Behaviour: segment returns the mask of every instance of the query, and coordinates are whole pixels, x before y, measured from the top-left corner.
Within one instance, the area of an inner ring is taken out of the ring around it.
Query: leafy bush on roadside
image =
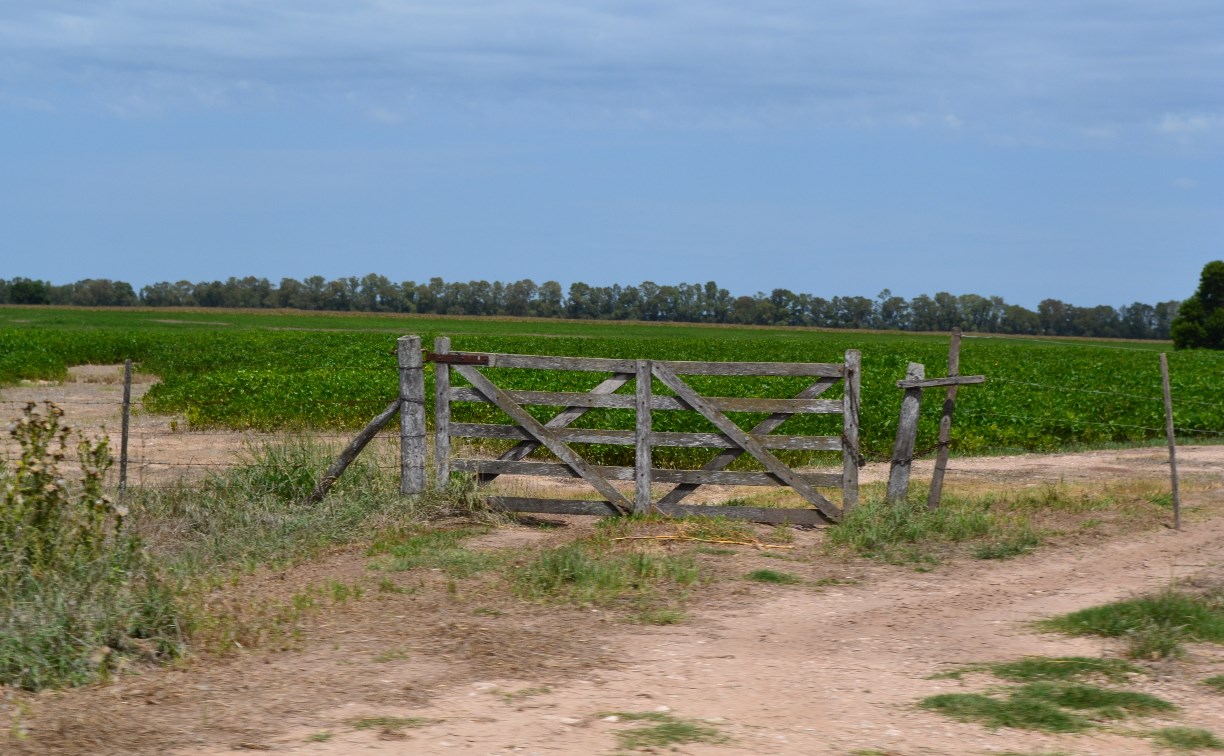
[[[112,462],[105,441],[94,443],[74,434],[61,421],[63,410],[48,402],[42,412],[31,402],[12,426],[11,434],[21,448],[19,459],[6,462],[0,477],[3,499],[0,508],[0,683],[33,690],[86,683],[102,678],[136,658],[162,658],[180,654],[179,618],[174,591],[159,578],[137,538],[123,527],[126,511],[103,495],[103,477]],[[64,468],[74,445],[80,479],[70,482]]]

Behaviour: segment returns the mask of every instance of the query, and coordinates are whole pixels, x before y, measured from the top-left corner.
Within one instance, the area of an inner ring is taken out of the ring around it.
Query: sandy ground
[[[256,750],[325,754],[579,754],[615,752],[615,734],[635,725],[607,719],[608,712],[663,712],[708,722],[728,738],[724,744],[688,744],[673,749],[686,754],[976,754],[999,753],[1144,754],[1160,752],[1133,732],[1174,724],[1205,728],[1224,736],[1224,697],[1198,682],[1224,672],[1224,649],[1198,644],[1186,660],[1159,666],[1133,685],[1179,705],[1174,716],[1126,721],[1085,734],[1061,736],[964,724],[915,708],[915,701],[935,693],[986,689],[992,682],[981,676],[932,681],[929,676],[969,662],[1011,660],[1027,655],[1097,655],[1115,652],[1114,642],[1036,633],[1030,620],[1156,589],[1180,578],[1224,571],[1224,446],[1180,448],[1179,464],[1188,483],[1186,529],[1114,530],[1110,536],[1056,538],[1033,554],[1010,561],[949,560],[930,572],[866,561],[818,557],[822,531],[797,532],[794,561],[779,561],[747,546],[715,559],[728,576],[767,566],[833,584],[771,587],[731,579],[697,590],[683,624],[663,627],[632,625],[602,611],[544,608],[509,597],[495,580],[453,583],[437,572],[390,573],[403,592],[368,591],[364,598],[332,605],[305,620],[302,638],[284,650],[258,649],[196,660],[178,669],[146,670],[103,686],[24,698],[0,710],[27,739],[0,743],[16,753],[243,753]],[[1167,477],[1166,455],[1152,448],[1072,454],[954,460],[948,486],[1079,484],[1100,487]],[[368,558],[354,550],[281,572],[250,576],[236,590],[248,596],[283,596],[305,585],[334,581],[373,582]],[[567,540],[591,527],[589,518],[552,518],[561,528],[505,527],[478,542],[480,549],[521,548]],[[65,398],[112,392],[114,385],[80,381],[62,386],[5,389],[4,399],[62,391]],[[235,434],[179,434],[190,459],[221,452]],[[415,727],[361,729],[359,720],[372,717],[418,718]],[[73,416],[74,423],[117,428],[113,417]],[[864,479],[880,479],[887,471],[871,466]],[[146,428],[168,421],[145,417]]]

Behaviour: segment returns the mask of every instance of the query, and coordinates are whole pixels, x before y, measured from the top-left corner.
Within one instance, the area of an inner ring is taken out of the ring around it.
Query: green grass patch
[[[789,573],[782,572],[768,569],[758,569],[746,574],[745,579],[757,582],[782,585],[790,585],[799,584],[803,582],[802,578]]]
[[[693,516],[677,518],[652,513],[643,515],[635,514],[625,517],[605,518],[596,523],[597,538],[601,537],[608,540],[641,536],[676,536],[698,540],[752,542],[756,540],[754,529],[750,523],[718,516]]]
[[[437,569],[454,578],[466,578],[498,566],[505,561],[505,557],[497,554],[472,550],[463,547],[462,543],[465,539],[488,532],[489,528],[481,526],[464,527],[385,534],[375,541],[367,553],[371,556],[381,557],[379,563],[382,568],[391,571],[405,571],[419,568]]]
[[[954,693],[927,697],[919,703],[920,707],[960,721],[980,724],[992,728],[1007,727],[1059,733],[1081,732],[1090,728],[1091,722],[1081,716],[1067,712],[1051,702],[1028,698],[1010,698],[1004,699],[976,693]]]
[[[542,551],[529,561],[512,569],[510,575],[515,592],[522,597],[534,600],[561,601],[583,605],[609,606],[632,601],[640,607],[639,611],[658,608],[684,596],[684,590],[699,580],[700,572],[690,555],[658,555],[636,550],[623,551],[610,549],[589,541],[578,542]]]
[[[546,695],[552,692],[551,688],[544,686],[534,686],[508,692],[500,691],[495,691],[508,703],[514,703],[532,697],[542,695]]]
[[[991,511],[992,499],[970,500],[948,497],[940,508],[932,512],[916,496],[907,502],[892,503],[878,499],[869,500],[846,516],[842,522],[828,531],[827,540],[829,549],[842,550],[896,564],[932,562],[953,544],[991,539],[983,548],[991,544],[1009,543],[1031,531],[1023,520],[999,517]]]
[[[1079,732],[1089,729],[1096,720],[1111,720],[1175,710],[1169,702],[1147,694],[1106,689],[1087,685],[1031,682],[1024,685],[1010,688],[998,694],[944,694],[925,698],[919,703],[920,707],[941,713],[960,721],[975,722],[992,728],[1007,727],[1061,733]]]
[[[975,558],[986,560],[999,560],[1008,559],[1024,555],[1033,552],[1041,543],[1041,538],[1033,531],[1026,527],[997,540],[992,540],[975,548],[973,554]]]
[[[433,719],[418,717],[373,716],[355,719],[350,722],[351,726],[358,730],[377,729],[387,732],[398,732],[404,729],[420,727],[435,723]]]
[[[1208,730],[1198,728],[1180,727],[1168,727],[1148,732],[1147,736],[1159,745],[1171,749],[1186,752],[1202,750],[1224,750],[1224,742]]]
[[[1089,608],[1038,622],[1040,629],[1076,635],[1092,635],[1128,639],[1128,657],[1139,659],[1173,658],[1184,652],[1184,641],[1224,643],[1224,600],[1219,592],[1193,593],[1172,588],[1152,595]]]
[[[961,679],[965,673],[984,672],[989,673],[998,678],[1012,682],[1060,681],[1070,681],[1093,677],[1098,677],[1113,682],[1124,682],[1129,675],[1143,672],[1140,668],[1121,660],[1089,657],[1027,657],[1018,661],[969,665],[934,676],[930,679]]]
[[[1142,670],[1122,660],[1086,657],[1030,657],[1016,661],[993,664],[988,668],[997,677],[1014,682],[1053,681],[1064,681],[1081,679],[1087,677],[1100,677],[1113,682],[1123,682],[1132,674],[1140,673]]]
[[[1224,675],[1218,675],[1206,679],[1202,682],[1208,686],[1221,693],[1224,693]]]
[[[619,748],[629,751],[641,749],[659,749],[694,743],[710,743],[715,744],[728,742],[729,739],[715,728],[705,723],[673,716],[667,713],[655,712],[608,712],[597,715],[602,718],[614,716],[624,722],[648,722],[652,724],[618,731],[615,734]]]

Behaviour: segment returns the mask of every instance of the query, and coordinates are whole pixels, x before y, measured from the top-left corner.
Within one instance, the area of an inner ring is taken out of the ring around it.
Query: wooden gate
[[[443,486],[453,471],[475,474],[482,484],[506,474],[583,479],[601,496],[601,500],[491,496],[490,504],[510,511],[600,515],[658,512],[670,515],[708,514],[772,523],[813,524],[836,521],[857,502],[860,359],[858,350],[846,351],[844,364],[817,363],[660,361],[452,352],[447,337],[439,337],[425,359],[435,364],[435,474]],[[816,379],[792,399],[708,397],[699,395],[681,376],[802,376]],[[803,509],[680,504],[683,499],[704,484],[789,486],[811,506]],[[479,367],[608,373],[607,377],[589,392],[502,390]],[[843,460],[841,473],[803,473],[782,462],[771,450],[841,451]],[[777,435],[772,433],[794,414],[842,414],[842,433],[838,436]],[[711,448],[721,450],[700,469],[661,469],[653,467],[651,449],[657,447]],[[636,414],[635,430],[571,428],[572,423],[593,408],[632,408]],[[652,413],[675,410],[696,411],[712,424],[717,432],[662,432],[653,430]],[[636,447],[634,467],[591,465],[571,444],[610,444]],[[451,457],[451,438],[509,439],[519,442],[496,459]],[[452,402],[492,403],[512,419],[513,424],[463,423],[451,421]],[[726,412],[772,413],[747,432],[727,417]],[[724,468],[746,453],[766,468],[764,472],[729,471]],[[544,423],[525,410],[526,405],[563,408]],[[825,486],[842,489],[841,508],[816,490]],[[817,397],[839,382],[844,383],[843,398],[828,400]],[[553,454],[557,461],[533,461],[526,458],[542,446]],[[673,488],[655,501],[652,497],[653,484],[674,484]],[[674,396],[652,394],[652,377],[672,392]],[[452,373],[462,377],[470,386],[452,386]],[[634,381],[634,394],[614,392]],[[613,483],[634,482],[632,491]]]

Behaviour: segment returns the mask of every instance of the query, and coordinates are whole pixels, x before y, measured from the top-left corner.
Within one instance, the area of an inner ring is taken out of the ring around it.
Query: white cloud
[[[1171,183],[1176,188],[1186,190],[1191,190],[1197,188],[1200,184],[1194,179],[1186,177],[1177,177]]]
[[[1224,127],[1224,116],[1216,115],[1188,114],[1165,114],[1157,126],[1159,131],[1170,134],[1188,134],[1202,132],[1213,131]]]
[[[832,0],[817,5],[796,0],[678,0],[663,4],[602,0],[446,0],[261,0],[44,0],[0,9],[0,93],[56,101],[60,92],[84,92],[96,102],[158,101],[161,108],[235,108],[261,97],[271,101],[337,102],[375,119],[386,116],[367,104],[392,101],[400,91],[417,91],[425,101],[496,107],[529,105],[639,124],[644,111],[653,123],[853,123],[963,126],[961,113],[972,113],[975,131],[987,123],[1010,133],[1029,123],[1053,124],[1070,132],[1150,124],[1150,113],[1166,113],[1157,131],[1178,134],[1219,128],[1224,111],[1224,53],[1214,31],[1224,27],[1224,5],[1215,0],[1115,0],[1106,14],[1093,0],[1046,4],[1007,0],[985,4],[963,0]],[[163,84],[186,81],[197,96]],[[234,81],[249,82],[249,92],[233,92]]]

